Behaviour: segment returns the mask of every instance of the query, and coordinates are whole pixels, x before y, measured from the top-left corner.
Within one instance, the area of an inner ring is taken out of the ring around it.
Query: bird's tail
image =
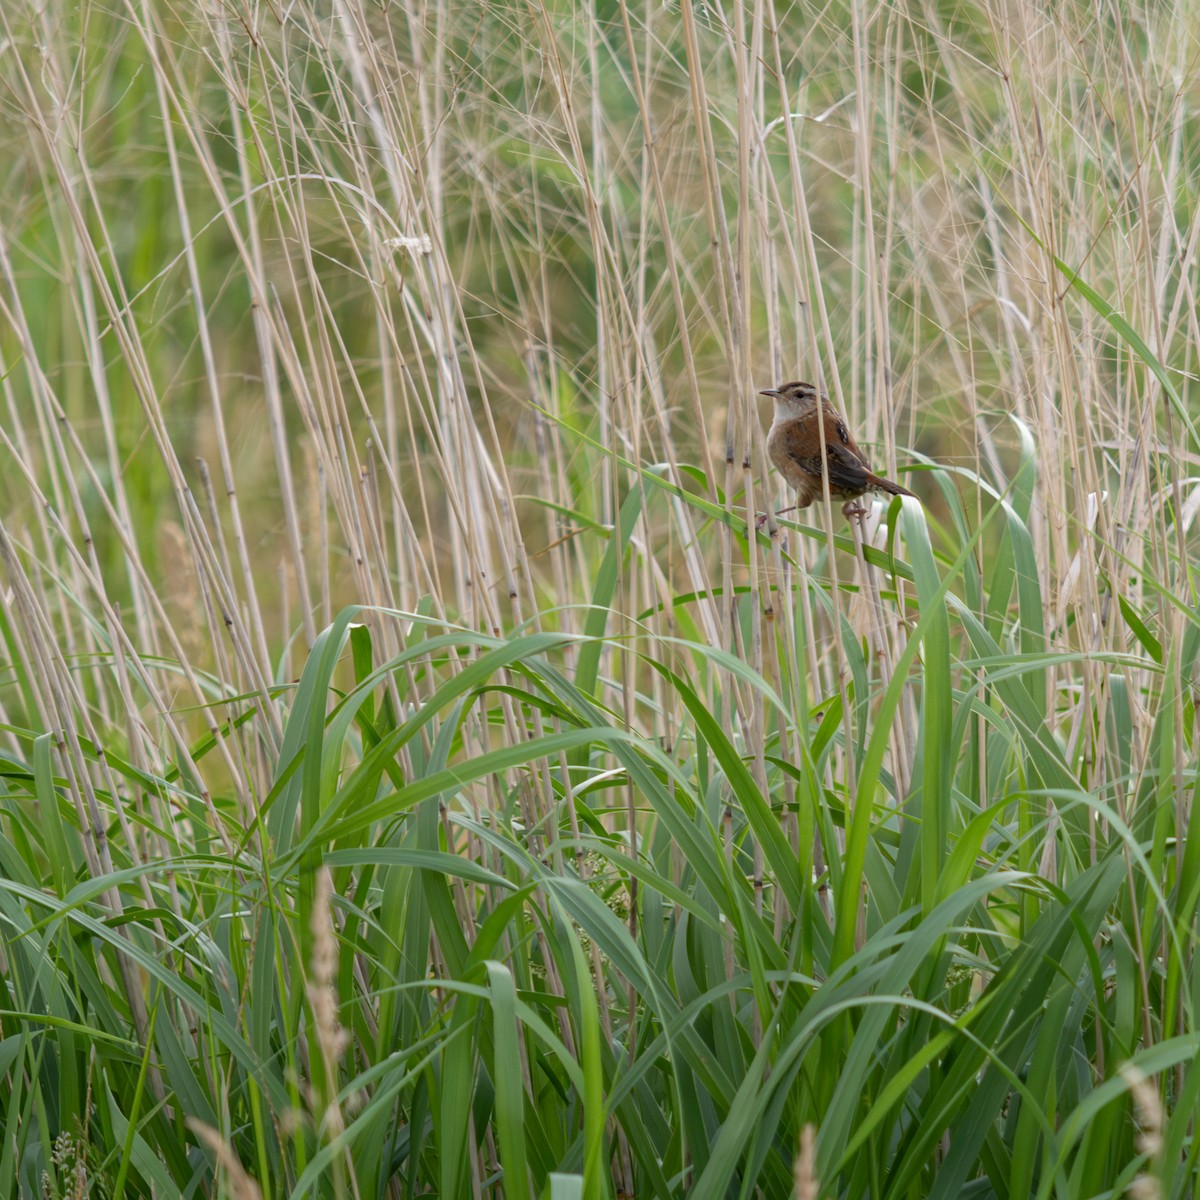
[[[915,494],[898,484],[869,472],[868,477],[869,484],[873,489],[893,495],[915,497]]]

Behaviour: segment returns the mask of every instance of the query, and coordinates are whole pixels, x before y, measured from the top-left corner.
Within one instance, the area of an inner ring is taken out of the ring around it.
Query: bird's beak
[[[777,397],[781,394],[779,389],[763,389],[758,392],[758,395],[770,397]]]

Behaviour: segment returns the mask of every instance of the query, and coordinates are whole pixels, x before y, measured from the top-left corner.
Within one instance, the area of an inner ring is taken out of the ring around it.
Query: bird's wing
[[[841,445],[830,445],[826,448],[831,488],[849,491],[861,491],[868,487],[870,473],[868,465],[860,457]]]
[[[834,436],[826,438],[826,453],[830,486],[832,491],[861,492],[868,488],[870,475],[869,465],[863,456],[854,452],[849,445],[843,444],[834,432]],[[790,439],[787,449],[788,456],[807,474],[819,479],[823,474],[816,428],[812,428],[810,436],[801,435]],[[832,426],[831,422],[827,427],[827,432]]]

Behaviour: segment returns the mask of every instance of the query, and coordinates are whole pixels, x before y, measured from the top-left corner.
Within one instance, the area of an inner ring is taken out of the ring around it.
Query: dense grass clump
[[[1188,6],[1005,3],[617,4],[336,1],[331,5],[16,2],[0,9],[0,724],[0,1196],[871,1198],[1189,1197],[1198,1186],[1200,833],[1193,824],[1198,723],[1200,441],[1193,381],[1200,335],[1200,41]],[[786,498],[766,468],[757,389],[796,377],[822,383],[885,473],[921,496],[877,504],[861,529],[824,504],[755,525]]]

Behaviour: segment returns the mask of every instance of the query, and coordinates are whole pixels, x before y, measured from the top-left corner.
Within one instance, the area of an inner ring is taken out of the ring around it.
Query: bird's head
[[[788,382],[780,385],[776,388],[760,390],[759,395],[774,398],[776,416],[780,418],[796,417],[811,409],[821,394],[814,385],[804,382]]]

